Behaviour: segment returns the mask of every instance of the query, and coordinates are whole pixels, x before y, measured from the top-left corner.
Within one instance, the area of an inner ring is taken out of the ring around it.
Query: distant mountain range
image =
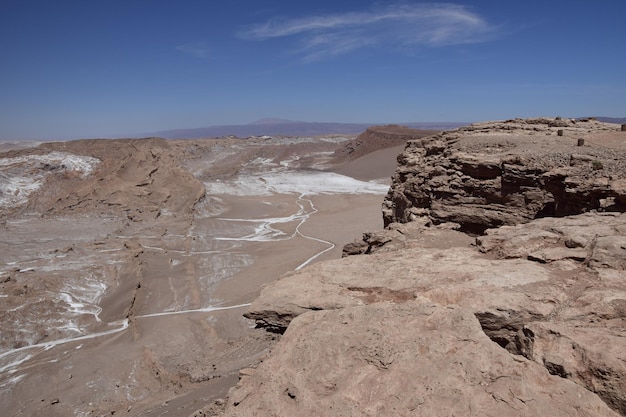
[[[217,138],[231,136],[242,138],[257,136],[312,136],[336,134],[341,135],[354,135],[362,133],[369,127],[376,125],[383,125],[389,123],[346,123],[324,122],[310,122],[298,121],[276,118],[264,118],[248,124],[234,125],[218,125],[205,127],[169,130],[148,133],[144,136],[159,137],[170,139],[184,138],[188,139],[209,138]],[[426,130],[448,130],[467,125],[472,122],[410,122],[396,124],[412,128]],[[626,118],[620,118],[596,116],[595,119],[603,122],[621,124],[626,123]]]
[[[611,123],[622,124],[626,124],[626,118],[603,117],[593,117],[597,120],[602,122]]]
[[[266,118],[249,124],[237,125],[222,125],[188,129],[181,129],[153,132],[147,136],[160,137],[170,139],[185,138],[189,139],[206,138],[216,138],[228,136],[233,136],[243,138],[254,136],[313,136],[335,134],[353,135],[361,133],[371,126],[386,123],[344,123],[322,122],[306,122],[272,118]],[[446,130],[466,125],[469,123],[455,122],[412,122],[399,124],[401,125],[418,129],[439,130]]]

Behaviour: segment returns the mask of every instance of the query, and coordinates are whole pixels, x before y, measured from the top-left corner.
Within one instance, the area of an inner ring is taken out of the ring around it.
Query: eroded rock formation
[[[383,209],[385,226],[395,222],[407,223],[419,216],[426,216],[435,224],[446,222],[458,223],[464,230],[479,234],[488,228],[527,222],[537,217],[573,215],[594,209],[623,210],[626,197],[623,179],[626,168],[626,148],[602,146],[605,133],[617,130],[615,125],[597,122],[593,120],[581,121],[554,119],[516,119],[511,121],[483,123],[442,133],[428,138],[410,141],[405,150],[398,158],[399,165]],[[577,146],[579,138],[586,140],[586,146]],[[560,137],[558,131],[566,132]]]
[[[333,153],[334,161],[352,160],[377,150],[393,147],[406,144],[408,141],[429,136],[438,132],[433,130],[414,129],[397,125],[385,125],[383,126],[373,126],[369,128],[354,139],[347,142]]]

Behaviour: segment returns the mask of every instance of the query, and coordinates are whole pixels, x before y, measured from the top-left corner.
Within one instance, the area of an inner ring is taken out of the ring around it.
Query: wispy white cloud
[[[177,46],[176,49],[180,52],[193,57],[203,59],[209,57],[209,51],[205,44],[201,43],[188,43],[190,44],[185,44]]]
[[[412,49],[421,46],[436,47],[481,42],[494,33],[495,28],[481,16],[464,6],[455,4],[418,4],[398,3],[381,7],[376,7],[366,11],[295,18],[276,18],[248,28],[239,34],[243,39],[262,41],[278,38],[294,38],[298,45],[297,50],[305,61],[312,61],[331,56],[345,54],[358,49],[369,47]]]

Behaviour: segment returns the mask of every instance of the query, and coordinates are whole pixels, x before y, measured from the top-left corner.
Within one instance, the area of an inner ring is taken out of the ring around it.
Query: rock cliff
[[[311,415],[346,416],[368,415],[595,416],[626,416],[626,240],[624,145],[626,137],[614,124],[556,119],[514,120],[480,124],[409,142],[402,155],[383,209],[387,230],[364,234],[364,240],[347,246],[344,254],[370,254],[321,263],[287,275],[266,287],[245,315],[267,329],[284,335],[265,359],[254,368],[244,370],[226,402],[210,406],[194,415],[265,416]]]
[[[342,161],[351,160],[361,157],[374,151],[393,147],[406,144],[408,141],[429,136],[438,133],[436,130],[427,130],[415,129],[397,125],[386,125],[382,126],[373,126],[369,128],[354,139],[347,142],[333,153],[333,161]]]
[[[606,134],[617,129],[615,125],[601,123],[594,120],[532,119],[518,119],[502,122],[481,123],[409,142],[405,150],[398,158],[399,165],[383,209],[385,226],[395,222],[405,223],[419,216],[427,216],[433,224],[452,222],[459,224],[463,230],[479,234],[489,228],[526,222],[539,217],[572,215],[595,209],[623,211],[626,195],[623,179],[626,168],[626,147],[605,147]],[[586,141],[586,146],[577,146],[579,140]]]

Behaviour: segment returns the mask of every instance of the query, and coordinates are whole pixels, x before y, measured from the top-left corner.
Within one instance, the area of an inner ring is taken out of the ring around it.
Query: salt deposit
[[[41,187],[46,176],[53,172],[63,172],[72,171],[80,173],[82,178],[89,175],[100,161],[96,158],[76,155],[60,152],[52,152],[44,155],[29,155],[10,158],[0,158],[0,207],[8,207],[21,205],[27,201],[29,195]]]
[[[223,194],[243,196],[256,196],[271,195],[275,193],[284,194],[300,194],[305,195],[328,194],[374,194],[385,195],[390,185],[372,181],[368,182],[359,180],[346,176],[329,172],[284,171],[267,173],[260,175],[252,175],[240,176],[231,181],[219,181],[205,182],[207,192],[211,194]]]
[[[44,156],[41,149],[0,160],[0,211],[8,214],[0,226],[2,300],[5,325],[0,342],[0,401],[11,416],[19,409],[21,398],[47,398],[47,402],[30,406],[25,414],[38,415],[57,396],[61,398],[48,415],[76,415],[126,410],[128,400],[137,408],[139,399],[179,395],[178,385],[159,385],[146,371],[152,362],[161,375],[178,375],[196,385],[218,393],[232,382],[231,376],[265,350],[271,339],[252,330],[253,324],[240,316],[263,284],[286,272],[302,267],[327,254],[370,220],[362,206],[387,192],[387,184],[360,181],[326,171],[333,143],[315,143],[319,139],[173,142],[154,140],[132,141],[102,141],[69,143]],[[94,192],[76,195],[76,190],[94,185]],[[28,210],[10,210],[31,198]],[[349,193],[337,203],[325,195]],[[88,151],[100,159],[76,156]],[[333,220],[343,223],[339,229],[332,226]],[[85,202],[74,211],[75,200]],[[92,176],[80,185],[77,181],[88,175]],[[72,403],[73,411],[62,408]],[[62,207],[59,213],[49,207]]]

